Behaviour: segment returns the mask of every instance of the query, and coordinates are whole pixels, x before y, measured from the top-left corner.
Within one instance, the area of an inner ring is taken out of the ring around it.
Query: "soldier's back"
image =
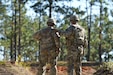
[[[39,35],[43,38],[40,39],[40,45],[41,49],[50,49],[55,46],[55,43],[54,42],[52,32],[53,34],[51,27],[48,27],[41,30],[41,35]]]

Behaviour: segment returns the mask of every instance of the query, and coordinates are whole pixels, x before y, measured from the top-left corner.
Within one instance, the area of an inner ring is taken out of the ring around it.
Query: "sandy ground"
[[[92,74],[96,72],[96,70],[91,67],[87,66],[83,66],[82,69],[82,75],[94,75]],[[57,75],[67,75],[67,67],[63,66],[59,66],[57,67],[58,71],[57,69]],[[49,70],[47,73],[43,73],[43,75],[49,75]],[[35,72],[33,72],[35,70],[30,70],[33,71],[31,72],[35,74],[34,75],[36,74],[36,70]]]
[[[37,72],[37,67],[35,66],[34,67],[22,67],[22,66],[18,66],[18,65],[10,65],[10,66],[4,66],[2,65],[2,66],[0,66],[0,75],[4,75],[5,74],[5,75],[36,75]],[[83,75],[93,75],[94,72],[96,72],[96,70],[93,68],[89,66],[84,66],[82,67],[82,73]],[[58,70],[57,70],[57,75],[67,75],[67,67],[66,66],[57,66],[57,68]],[[46,73],[46,75],[49,75],[49,70],[48,73]],[[8,74],[5,74],[6,71]],[[4,71],[4,74],[3,74]]]

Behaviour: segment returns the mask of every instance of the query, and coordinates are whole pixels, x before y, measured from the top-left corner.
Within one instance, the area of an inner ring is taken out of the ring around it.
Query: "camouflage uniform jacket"
[[[87,44],[87,41],[84,28],[83,29],[80,25],[76,24],[77,25],[70,25],[70,27],[65,30],[67,31],[61,31],[60,34],[65,36],[66,38],[66,43],[68,50],[75,50],[79,48],[79,46],[82,51],[84,46],[85,48]]]
[[[40,50],[52,50],[58,48],[60,48],[60,40],[59,39],[60,37],[57,31],[55,31],[57,30],[52,27],[48,27],[46,28],[45,28],[39,31],[34,34],[34,38],[40,42]]]

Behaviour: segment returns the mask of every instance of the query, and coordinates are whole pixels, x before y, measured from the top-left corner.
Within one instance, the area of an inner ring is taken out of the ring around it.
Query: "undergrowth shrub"
[[[0,65],[6,65],[6,62],[4,61],[0,61]]]
[[[95,75],[113,75],[113,62],[105,62],[101,65],[100,66],[94,74]]]
[[[21,62],[18,64],[24,67],[26,67],[37,66],[38,64],[38,62]]]

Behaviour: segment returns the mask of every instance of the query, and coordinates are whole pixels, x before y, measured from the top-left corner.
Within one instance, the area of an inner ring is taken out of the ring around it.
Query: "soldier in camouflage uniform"
[[[55,28],[54,29],[55,21],[55,20],[50,18],[49,20],[48,18],[47,25],[49,26],[39,31],[34,34],[34,38],[40,42],[40,46],[39,59],[39,64],[38,71],[37,75],[42,75],[43,73],[43,66],[45,66],[47,64],[51,65],[50,66],[50,75],[56,75],[56,70],[55,66],[57,61],[56,59],[58,55],[60,46],[60,39],[58,38],[60,38],[59,34]]]
[[[67,59],[68,71],[68,75],[73,75],[73,71],[75,71],[76,75],[81,75],[82,74],[81,70],[82,72],[81,68],[82,64],[81,66],[81,59],[84,53],[84,48],[87,44],[87,42],[84,28],[79,25],[78,22],[79,20],[77,16],[74,15],[70,17],[70,19],[71,25],[68,27],[70,28],[68,28],[64,31],[62,31],[61,29],[60,34],[65,36],[66,38],[67,52],[68,52],[67,55]]]

